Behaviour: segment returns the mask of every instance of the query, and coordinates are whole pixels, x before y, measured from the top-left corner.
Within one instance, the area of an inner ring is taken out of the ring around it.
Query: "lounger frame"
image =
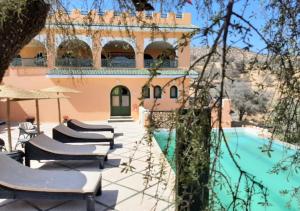
[[[86,127],[82,127],[79,125],[75,124],[72,120],[72,119],[67,121],[67,126],[72,129],[78,131],[96,131],[94,132],[99,131],[109,131],[113,133],[114,133],[114,128],[102,128],[100,124],[99,127],[96,128],[97,125],[92,125],[95,127],[91,128],[93,127],[88,128],[89,124],[81,123],[86,125],[84,126]]]
[[[82,155],[69,155],[57,154],[52,152],[46,151],[30,143],[30,141],[25,143],[25,165],[29,167],[30,167],[30,160],[98,160],[99,162],[99,168],[102,169],[104,168],[104,162],[107,161],[108,157],[107,158],[108,155]]]
[[[70,136],[59,131],[54,128],[53,127],[52,133],[53,131],[53,139],[54,139],[63,143],[78,143],[91,142],[95,143],[104,142],[109,142],[110,146],[110,149],[113,149],[114,145],[114,138],[108,139],[100,139],[82,138]]]
[[[81,193],[59,192],[49,192],[31,191],[27,191],[15,189],[13,189],[3,186],[0,185],[0,198],[9,199],[45,199],[50,200],[48,199],[55,200],[86,200],[86,205],[87,211],[95,211],[95,196],[100,196],[102,193],[102,177],[96,188],[97,192],[95,193]]]

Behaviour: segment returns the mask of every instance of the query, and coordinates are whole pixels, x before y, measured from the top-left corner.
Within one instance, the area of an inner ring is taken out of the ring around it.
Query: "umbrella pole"
[[[35,99],[36,108],[36,112],[37,126],[37,130],[39,134],[40,132],[40,125],[39,110],[39,104],[38,99]]]
[[[8,151],[11,152],[12,150],[12,142],[11,131],[10,116],[10,100],[11,99],[7,98],[7,122],[8,138]]]
[[[61,122],[61,111],[60,102],[60,98],[57,98],[58,108],[59,122],[60,124]]]

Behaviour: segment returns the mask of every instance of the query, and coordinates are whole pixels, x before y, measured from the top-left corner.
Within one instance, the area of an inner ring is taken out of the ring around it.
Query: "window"
[[[114,16],[121,16],[121,12],[117,11],[115,11],[114,14]]]
[[[172,86],[170,89],[170,98],[174,98],[173,99],[178,97],[178,88],[176,86]]]
[[[142,89],[142,94],[143,98],[146,98],[144,99],[149,98],[150,98],[150,88],[148,86],[144,86]]]
[[[155,86],[154,89],[154,98],[161,98],[162,96],[162,90],[160,86]]]

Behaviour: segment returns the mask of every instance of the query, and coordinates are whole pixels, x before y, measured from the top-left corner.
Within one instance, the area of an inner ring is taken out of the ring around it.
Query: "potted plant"
[[[63,115],[63,123],[65,123],[69,120],[69,116],[67,115]]]
[[[29,122],[33,124],[35,120],[35,117],[31,116],[27,116],[25,119],[26,122]]]

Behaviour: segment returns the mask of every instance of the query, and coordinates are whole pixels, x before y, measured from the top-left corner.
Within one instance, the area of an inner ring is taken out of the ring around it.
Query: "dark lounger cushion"
[[[114,132],[114,128],[112,126],[108,125],[101,125],[87,124],[82,122],[75,119],[70,119],[72,120],[67,121],[67,125],[68,127],[78,131],[109,131]]]

